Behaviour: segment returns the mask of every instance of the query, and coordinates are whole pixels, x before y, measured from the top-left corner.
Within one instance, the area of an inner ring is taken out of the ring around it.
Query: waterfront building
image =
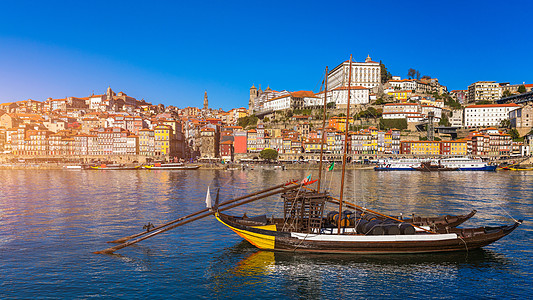
[[[502,90],[499,85],[499,84],[494,81],[478,81],[468,86],[467,102],[469,103],[481,101],[489,101],[494,102],[502,97]]]
[[[74,136],[74,151],[75,155],[84,156],[89,155],[89,139],[90,135],[86,134],[80,134]]]
[[[320,153],[321,145],[321,139],[313,138],[307,138],[304,143],[304,147],[305,153]]]
[[[333,69],[328,74],[328,85],[330,89],[334,89],[338,87],[347,87],[350,80],[350,86],[360,86],[369,89],[379,86],[381,83],[381,70],[379,62],[374,62],[368,55],[364,62],[360,62],[352,61],[352,68],[351,73],[352,77],[348,79],[349,73],[349,67],[350,63],[348,60],[343,62]]]
[[[401,141],[401,154],[405,154],[425,156],[433,156],[440,155],[440,141]]]
[[[256,152],[258,152],[257,147],[257,130],[253,129],[251,129],[247,131],[247,152],[251,153]]]
[[[200,154],[202,158],[219,158],[219,143],[220,139],[219,138],[220,134],[216,130],[215,128],[209,127],[204,127],[200,132],[201,143],[200,150]]]
[[[234,138],[234,153],[236,154],[240,154],[247,153],[247,132],[243,130],[239,129],[233,132]]]
[[[233,141],[229,140],[227,140],[225,141],[220,143],[220,155],[223,160],[228,161],[233,161],[234,159],[234,150]]]
[[[495,104],[477,105],[473,105],[467,106],[464,110],[464,127],[479,127],[496,126],[500,126],[502,120],[506,120],[509,119],[509,113],[514,110],[520,108],[520,106],[511,102],[510,104]]]
[[[489,127],[481,130],[472,132],[466,137],[468,150],[468,154],[479,156],[503,157],[507,157],[510,155],[511,147],[512,140],[510,135],[505,133],[500,132],[499,130],[493,127]]]
[[[372,146],[372,136],[369,130],[367,129],[363,129],[361,130],[356,132],[352,132],[350,135],[351,141],[351,145],[350,149],[352,154],[372,154],[373,151]]]
[[[154,156],[155,154],[155,135],[154,130],[151,130],[146,128],[144,129],[139,130],[139,154],[145,156]]]
[[[173,130],[171,126],[167,125],[158,125],[154,127],[154,151],[156,156],[168,156],[174,154],[172,149],[173,143],[171,143],[171,137],[173,134]]]
[[[466,156],[468,153],[467,142],[464,140],[455,140],[451,141],[441,141],[440,144],[440,153],[441,155],[450,156]]]
[[[22,149],[21,154],[31,156],[46,156],[48,153],[48,137],[53,133],[48,130],[27,130],[26,135],[25,142]]]

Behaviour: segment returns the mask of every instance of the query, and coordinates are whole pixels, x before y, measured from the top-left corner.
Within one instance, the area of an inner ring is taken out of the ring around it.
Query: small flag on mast
[[[329,167],[328,171],[332,171],[334,168],[334,164],[335,164],[333,161]]]
[[[311,173],[310,175],[303,179],[301,183],[302,184],[304,184],[310,181],[311,179]]]
[[[212,208],[212,201],[211,199],[209,186],[208,186],[206,198],[205,203],[206,201],[206,207],[210,209]]]

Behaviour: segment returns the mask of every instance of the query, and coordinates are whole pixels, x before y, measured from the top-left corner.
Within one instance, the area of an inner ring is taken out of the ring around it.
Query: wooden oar
[[[104,250],[93,252],[96,254],[110,254],[116,251],[144,240],[159,234],[194,221],[208,216],[215,213],[215,211],[209,211],[205,213],[200,215],[199,215],[194,218],[169,226],[167,226],[158,230],[151,231],[151,233],[134,240],[120,244],[116,246],[108,248]],[[281,190],[274,191],[266,194],[257,196],[238,203],[218,209],[218,211],[223,211],[242,205],[265,198],[270,196],[301,187],[301,185],[286,186],[291,183],[281,185]]]
[[[158,230],[162,228],[176,223],[184,220],[198,215],[209,211],[209,207],[196,212],[169,222],[163,224],[149,230],[118,239],[113,241],[109,241],[106,243],[123,243],[131,239],[133,239],[148,233]],[[219,206],[223,206],[254,196],[271,191],[276,189],[281,188],[289,184],[294,183],[294,181],[290,181],[292,182],[282,184],[263,190],[242,196],[219,204]]]

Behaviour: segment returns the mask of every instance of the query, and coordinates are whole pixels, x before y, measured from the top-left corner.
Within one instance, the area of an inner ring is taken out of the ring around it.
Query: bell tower
[[[207,110],[208,108],[208,99],[207,92],[205,89],[204,96],[204,104],[203,102],[204,106],[204,110]]]
[[[258,96],[257,87],[256,89],[255,85],[251,85],[253,86],[250,89],[249,107],[248,112],[250,114],[254,113],[253,112],[253,111],[255,104],[256,100]]]

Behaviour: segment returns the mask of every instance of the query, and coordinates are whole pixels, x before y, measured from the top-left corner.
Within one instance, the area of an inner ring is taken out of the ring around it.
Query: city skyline
[[[528,69],[533,63],[528,51],[531,45],[523,31],[532,4],[518,0],[505,8],[493,1],[475,2],[448,2],[446,7],[434,3],[418,2],[410,4],[386,1],[381,4],[344,2],[327,6],[318,2],[293,3],[271,2],[266,5],[243,2],[197,4],[151,3],[149,7],[141,3],[117,2],[111,4],[98,1],[87,4],[56,1],[44,3],[2,3],[0,15],[0,103],[30,99],[41,100],[70,96],[85,97],[92,93],[103,94],[108,86],[139,99],[181,107],[202,106],[204,91],[208,93],[210,107],[228,109],[247,106],[251,84],[278,89],[319,91],[325,67],[333,68],[353,54],[356,61],[363,61],[369,54],[375,62],[382,60],[392,74],[406,78],[408,68],[415,68],[423,75],[435,77],[450,90],[465,89],[474,81],[487,80],[516,84],[533,81]]]

